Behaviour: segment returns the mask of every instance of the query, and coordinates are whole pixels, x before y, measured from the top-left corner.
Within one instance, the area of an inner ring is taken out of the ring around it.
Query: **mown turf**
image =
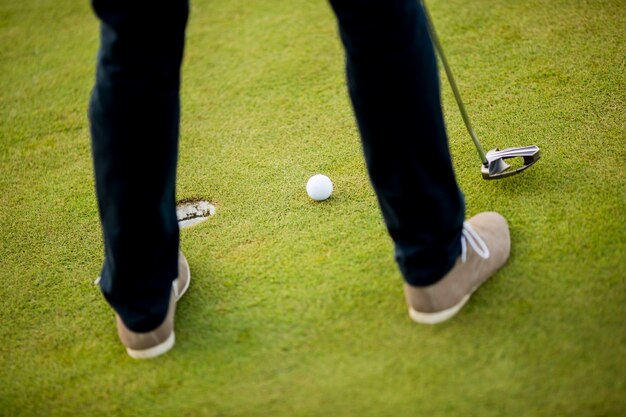
[[[103,255],[93,188],[86,109],[97,49],[97,24],[85,0],[0,0],[0,237],[0,414],[10,416],[60,415],[325,416],[621,416],[626,408],[626,289],[625,72],[626,16],[623,0],[431,1],[431,11],[479,135],[487,148],[538,144],[544,158],[525,174],[495,183],[481,180],[477,160],[444,78],[443,97],[456,173],[466,195],[468,216],[484,210],[498,210],[510,219],[513,243],[512,260],[453,321],[436,327],[415,326],[408,320],[392,250],[363,167],[360,147],[344,85],[342,53],[330,9],[324,1],[273,1],[194,0],[184,68],[182,128],[178,198],[202,197],[216,203],[218,213],[207,222],[182,232],[182,246],[191,262],[193,285],[178,311],[176,350],[155,362],[134,362],[126,356],[117,340],[111,312],[94,285]],[[303,190],[307,177],[319,171],[332,177],[337,191],[329,202],[311,203]]]

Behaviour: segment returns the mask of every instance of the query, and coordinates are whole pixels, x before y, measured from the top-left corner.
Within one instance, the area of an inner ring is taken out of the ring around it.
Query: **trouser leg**
[[[104,237],[105,257],[100,284],[104,296],[130,329],[136,331],[149,331],[158,326],[166,316],[172,282],[177,275],[177,260],[179,233],[175,210],[175,187],[179,124],[179,100],[180,68],[184,44],[184,34],[188,13],[188,1],[159,1],[93,0],[92,5],[101,22],[101,42],[97,64],[96,83],[92,93],[89,112],[97,198]]]
[[[330,0],[337,17],[341,36],[346,54],[348,87],[361,136],[369,175],[374,188],[389,232],[394,242],[396,259],[406,281],[415,286],[429,285],[441,278],[450,270],[460,252],[460,239],[464,217],[464,201],[454,176],[441,107],[437,65],[423,10],[416,0]]]

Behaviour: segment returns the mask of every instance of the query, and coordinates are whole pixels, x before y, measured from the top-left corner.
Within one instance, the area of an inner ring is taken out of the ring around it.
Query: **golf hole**
[[[214,205],[206,201],[199,200],[201,201],[185,201],[178,203],[176,211],[179,227],[183,228],[190,227],[206,220],[211,216],[214,215],[216,210]]]

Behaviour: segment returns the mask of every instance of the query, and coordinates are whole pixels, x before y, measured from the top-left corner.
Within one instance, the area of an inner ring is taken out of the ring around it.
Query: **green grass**
[[[178,198],[204,197],[217,205],[217,214],[207,222],[182,232],[182,246],[191,262],[193,286],[177,311],[177,345],[171,353],[156,361],[136,362],[126,356],[116,337],[112,314],[93,282],[102,262],[102,243],[93,188],[86,106],[92,84],[98,38],[97,23],[85,0],[0,0],[0,377],[0,416],[102,415],[287,416],[621,416],[626,408],[626,130],[625,13],[623,0],[431,1],[431,11],[470,113],[486,148],[538,144],[544,158],[525,174],[493,183],[480,180],[478,161],[444,78],[442,93],[457,177],[466,194],[468,216],[484,210],[500,210],[510,221],[514,249],[509,264],[481,289],[456,319],[435,327],[416,326],[408,320],[391,246],[364,169],[359,141],[344,85],[343,58],[332,15],[325,1],[273,1],[194,0],[183,73],[183,109]],[[319,205],[308,200],[304,188],[307,177],[319,171],[331,176],[336,186],[333,198]]]

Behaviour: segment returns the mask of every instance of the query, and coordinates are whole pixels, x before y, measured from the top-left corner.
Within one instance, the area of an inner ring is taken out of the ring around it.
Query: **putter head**
[[[481,168],[482,175],[484,179],[498,179],[514,175],[528,168],[540,159],[540,150],[538,146],[532,145],[530,146],[509,148],[502,150],[495,149],[491,150],[486,154],[488,165]],[[518,158],[523,158],[523,164],[521,167],[513,168],[503,160],[507,159]]]

